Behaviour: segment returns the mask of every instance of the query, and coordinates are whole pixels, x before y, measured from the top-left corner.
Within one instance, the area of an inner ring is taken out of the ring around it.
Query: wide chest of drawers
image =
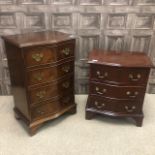
[[[90,53],[89,57],[90,71],[89,90],[89,94],[86,107],[86,119],[92,119],[96,114],[100,114],[108,116],[117,117],[132,117],[135,121],[137,126],[142,126],[143,116],[144,118],[143,111],[143,103],[147,84],[150,71],[152,64],[148,56],[143,53],[137,52],[114,52],[110,51],[108,52],[100,50],[95,50]]]
[[[15,107],[14,109],[16,118],[24,120],[28,126],[31,135],[35,134],[37,129],[45,122],[49,120],[53,119],[61,115],[66,112],[75,113],[76,111],[76,105],[74,99],[74,56],[75,40],[68,35],[63,33],[51,31],[44,31],[40,32],[36,32],[16,35],[4,36],[3,37],[5,44],[6,51],[11,80],[12,89],[12,93],[14,97],[15,103]]]

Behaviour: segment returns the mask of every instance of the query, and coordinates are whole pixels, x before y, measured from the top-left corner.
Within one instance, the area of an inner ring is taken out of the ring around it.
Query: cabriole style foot
[[[38,129],[41,125],[40,124],[29,128],[29,132],[31,136],[35,135]]]
[[[91,120],[95,115],[95,113],[87,111],[86,112],[85,116],[86,120]]]
[[[72,108],[68,111],[68,113],[73,114],[77,113],[76,112],[76,106]]]
[[[137,127],[141,127],[143,122],[143,117],[133,117],[134,121],[135,119],[136,125]]]
[[[20,117],[15,111],[14,115],[17,120],[20,120]]]

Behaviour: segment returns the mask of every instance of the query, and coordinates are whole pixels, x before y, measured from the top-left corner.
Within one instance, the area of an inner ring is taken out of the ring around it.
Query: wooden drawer
[[[66,42],[66,43],[58,45],[59,46],[43,46],[27,48],[24,51],[24,55],[26,66],[27,67],[37,66],[46,64],[50,64],[57,61],[74,56],[74,46],[75,46],[74,42]]]
[[[73,42],[67,42],[63,44],[58,45],[57,50],[57,60],[65,59],[71,57],[75,56],[74,55],[74,53],[75,41],[71,41]]]
[[[113,98],[124,99],[141,100],[143,100],[145,93],[145,87],[137,86],[121,86],[105,84],[97,82],[90,82],[90,94],[100,95],[108,98]]]
[[[58,101],[57,100],[55,101],[51,101],[43,102],[45,103],[38,106],[32,108],[31,112],[32,120],[34,120],[38,119],[43,118],[51,114],[57,113],[59,111],[60,107],[60,105]]]
[[[91,96],[90,95],[88,104],[89,108],[93,108],[100,111],[108,111],[113,113],[130,114],[137,113],[141,113],[142,107],[142,102],[133,101],[127,100],[120,100],[110,99],[106,99],[102,97],[100,97],[93,95],[95,96]]]
[[[62,109],[71,105],[74,104],[74,95],[73,90],[72,92],[66,93],[64,96],[60,97],[59,101]]]
[[[66,107],[70,106],[70,105],[74,104],[74,95],[72,94],[73,95],[69,94],[71,95],[68,94],[68,95],[52,100],[44,102],[41,103],[41,104],[34,106],[30,109],[33,109],[31,110],[32,116],[32,120],[35,120],[46,117],[47,115],[47,117],[52,114],[57,113],[57,112],[62,110]]]
[[[52,47],[44,46],[40,46],[38,47],[34,47],[26,48],[24,51],[24,55],[26,66],[27,67],[36,66],[38,65],[49,64],[56,61],[56,57],[55,52],[56,54],[56,48]]]
[[[99,81],[101,82],[114,84],[125,85],[146,85],[147,82],[150,69],[146,68],[131,68],[125,67],[107,66],[101,65],[91,64],[90,72],[90,76],[91,80]]]
[[[50,82],[57,79],[62,77],[73,72],[74,70],[74,62],[72,61],[68,61],[70,62],[63,63],[56,66],[54,66],[38,69],[29,71],[28,74],[28,85],[30,85],[44,83]]]
[[[69,93],[74,91],[73,80],[73,78],[67,78],[55,83],[52,83],[52,84],[40,87],[39,87],[32,89],[29,90],[29,94],[31,102],[31,104],[40,102],[51,99],[51,98],[59,96],[63,96]]]

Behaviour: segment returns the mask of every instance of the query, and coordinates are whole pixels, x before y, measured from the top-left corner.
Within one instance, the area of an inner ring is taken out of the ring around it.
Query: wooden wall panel
[[[47,29],[56,30],[72,34],[76,37],[76,60],[75,64],[76,68],[76,77],[75,81],[76,89],[76,93],[87,93],[88,89],[88,79],[89,67],[87,61],[88,53],[94,48],[101,48],[109,50],[130,51],[138,51],[147,53],[155,64],[155,0],[0,0],[0,35],[9,34],[25,33],[32,31],[38,31]],[[0,40],[0,94],[10,94],[9,87],[10,84],[9,79],[9,75],[7,67],[7,61],[5,55],[5,51],[2,40]],[[148,88],[149,93],[155,93],[155,71],[152,69]]]

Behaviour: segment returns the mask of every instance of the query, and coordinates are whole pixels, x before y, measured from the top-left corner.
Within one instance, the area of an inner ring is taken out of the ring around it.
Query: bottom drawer
[[[66,95],[66,96],[58,98],[54,100],[49,101],[40,103],[40,104],[31,108],[32,121],[33,120],[35,120],[46,117],[47,116],[49,116],[58,112],[62,110],[68,106],[72,105],[73,103],[74,105],[74,95]]]
[[[137,113],[141,113],[142,111],[142,102],[140,101],[121,100],[110,99],[106,99],[102,97],[97,96],[93,95],[95,96],[89,96],[88,104],[88,108],[92,108],[100,111],[107,111],[115,113],[129,114],[132,113],[132,114]]]

